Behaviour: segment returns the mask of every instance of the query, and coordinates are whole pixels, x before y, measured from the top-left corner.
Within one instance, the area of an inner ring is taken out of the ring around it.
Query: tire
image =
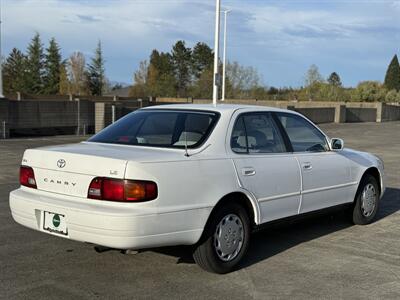
[[[365,175],[362,179],[358,189],[353,207],[352,216],[352,220],[354,224],[359,225],[366,225],[371,223],[374,219],[378,210],[380,194],[380,190],[377,181],[373,176],[369,175]]]
[[[251,230],[249,216],[245,209],[240,204],[232,203],[219,207],[211,216],[206,226],[202,237],[200,241],[196,246],[193,255],[194,260],[200,267],[209,272],[223,274],[230,272],[235,268],[247,251],[249,245]]]

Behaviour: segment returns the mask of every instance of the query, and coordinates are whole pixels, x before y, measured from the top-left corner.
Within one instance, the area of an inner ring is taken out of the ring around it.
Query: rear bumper
[[[21,188],[10,193],[10,207],[13,218],[16,222],[29,228],[51,234],[41,228],[42,211],[47,211],[65,215],[68,231],[68,236],[56,235],[78,241],[91,243],[119,249],[138,249],[174,245],[188,245],[196,243],[204,230],[202,225],[209,215],[211,208],[203,208],[160,213],[156,207],[146,207],[141,203],[134,204],[105,202],[78,198]]]

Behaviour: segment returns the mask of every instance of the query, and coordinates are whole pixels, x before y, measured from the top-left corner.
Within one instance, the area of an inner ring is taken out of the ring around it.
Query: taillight
[[[103,179],[102,192],[102,199],[106,200],[115,201],[124,201],[124,180],[107,179]]]
[[[25,166],[21,166],[20,169],[20,184],[27,187],[34,188],[36,189],[37,187],[33,169],[30,167]]]
[[[89,187],[88,192],[88,198],[93,199],[124,202],[140,202],[153,200],[157,198],[158,194],[158,189],[156,183],[149,181],[131,180],[127,180],[107,178],[96,177],[92,181]]]
[[[97,178],[93,179],[89,187],[88,194],[88,198],[97,199],[101,199],[102,194],[101,190],[102,188],[102,179],[100,178]]]

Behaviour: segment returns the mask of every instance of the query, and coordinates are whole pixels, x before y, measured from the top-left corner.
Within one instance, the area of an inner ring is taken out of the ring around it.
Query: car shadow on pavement
[[[400,210],[400,189],[398,188],[393,188],[389,187],[388,189],[387,187],[384,196],[381,200],[377,216],[375,221],[378,221]]]
[[[310,216],[296,220],[281,222],[269,225],[264,228],[257,231],[252,236],[249,250],[247,254],[243,259],[238,268],[239,269],[245,268],[278,254],[298,245],[341,230],[354,226],[351,222],[348,211],[334,211],[325,213],[315,216]],[[377,222],[395,213],[400,210],[400,189],[396,188],[387,188],[385,194],[380,203],[380,207],[375,222]],[[194,263],[192,256],[192,247],[170,247],[154,249],[150,250],[162,254],[177,257],[177,263],[186,263],[190,264]]]

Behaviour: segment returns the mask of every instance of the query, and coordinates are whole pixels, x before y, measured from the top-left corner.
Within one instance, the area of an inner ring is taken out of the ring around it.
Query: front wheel
[[[370,175],[366,175],[361,181],[356,197],[353,209],[353,223],[357,225],[365,225],[371,223],[375,217],[378,209],[380,195],[378,183],[374,177]]]
[[[194,259],[198,265],[207,271],[222,274],[230,272],[235,268],[246,252],[249,246],[250,234],[250,221],[246,210],[239,204],[234,203],[219,207],[211,217],[206,227],[202,238],[196,248],[193,255]]]

